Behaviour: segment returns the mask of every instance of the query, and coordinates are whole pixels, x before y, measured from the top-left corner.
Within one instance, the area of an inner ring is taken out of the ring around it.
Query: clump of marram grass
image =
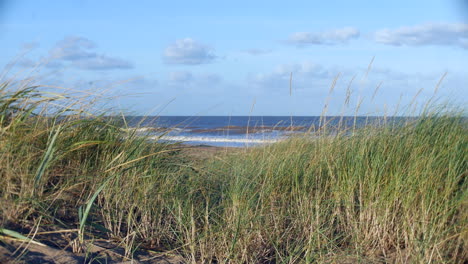
[[[400,263],[458,263],[467,257],[466,244],[466,234],[467,156],[468,137],[466,121],[463,117],[448,114],[423,116],[412,122],[402,126],[370,127],[355,131],[353,135],[326,137],[310,140],[299,138],[253,150],[224,162],[215,162],[206,172],[217,179],[221,187],[215,192],[221,192],[219,200],[210,200],[214,214],[204,218],[200,216],[200,226],[206,226],[205,219],[210,219],[218,232],[209,241],[218,247],[213,254],[241,262],[292,262],[296,263],[327,262],[335,256],[338,260],[347,256],[362,257],[375,262],[393,261]]]
[[[29,82],[18,83],[4,82],[0,88],[0,187],[0,226],[16,229],[23,229],[42,219],[41,228],[65,229],[73,231],[70,244],[75,251],[82,251],[86,239],[95,236],[89,230],[102,230],[102,237],[112,237],[124,245],[126,250],[126,256],[130,256],[136,242],[141,243],[149,239],[155,230],[161,231],[156,221],[160,221],[156,200],[151,197],[152,192],[157,193],[158,188],[167,188],[159,178],[163,175],[172,175],[179,170],[178,164],[186,162],[174,156],[174,147],[156,143],[148,143],[144,137],[137,136],[134,130],[123,130],[124,123],[122,119],[89,114],[86,109],[78,107],[84,102],[75,101],[66,94],[54,94],[43,92],[36,86],[31,86]],[[128,240],[129,234],[134,234],[135,239]]]
[[[340,135],[312,139],[298,138],[236,154],[231,157],[216,160],[206,164],[198,175],[190,175],[177,185],[180,190],[166,202],[176,216],[175,234],[191,258],[199,261],[228,260],[235,263],[318,263],[346,260],[352,261],[412,263],[457,263],[466,258],[466,196],[467,152],[468,138],[465,118],[454,114],[431,114],[397,126],[369,127]]]
[[[301,137],[266,146],[240,151],[195,165],[174,152],[173,147],[148,141],[129,130],[121,130],[125,123],[123,119],[87,115],[81,105],[65,95],[49,95],[26,83],[12,91],[10,83],[3,83],[0,90],[0,227],[26,232],[38,225],[44,230],[73,232],[69,244],[78,252],[94,239],[110,239],[125,248],[125,256],[130,257],[136,248],[181,254],[187,261],[206,263],[331,263],[338,262],[461,263],[468,257],[466,236],[467,158],[468,136],[465,117],[455,114],[426,114],[405,124],[386,126],[371,126],[345,133],[315,138]],[[47,237],[36,236],[41,242],[47,243]]]

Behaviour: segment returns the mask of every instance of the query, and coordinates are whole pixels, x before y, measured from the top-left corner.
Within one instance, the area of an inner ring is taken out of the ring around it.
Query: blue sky
[[[36,76],[42,84],[55,85],[85,90],[106,90],[109,96],[119,94],[110,104],[124,111],[143,114],[186,115],[319,115],[325,110],[327,114],[353,114],[358,104],[360,114],[390,114],[412,103],[421,104],[432,96],[439,79],[447,73],[436,95],[440,102],[450,101],[455,104],[465,104],[468,96],[468,4],[464,0],[400,1],[227,1],[82,1],[0,0],[0,40],[2,44],[0,63],[5,66],[15,61],[13,72]],[[292,94],[289,86],[292,73]],[[344,103],[350,93],[349,105]]]

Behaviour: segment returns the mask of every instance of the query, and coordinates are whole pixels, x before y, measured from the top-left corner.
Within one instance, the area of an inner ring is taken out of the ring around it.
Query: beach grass
[[[131,259],[137,250],[182,256],[186,262],[205,263],[462,263],[468,259],[467,207],[468,139],[466,113],[445,108],[423,112],[405,123],[363,127],[331,134],[318,130],[319,136],[301,136],[273,144],[219,154],[201,161],[194,160],[180,152],[178,145],[157,143],[126,128],[125,117],[110,118],[98,113],[90,114],[83,102],[66,93],[47,93],[27,81],[19,82],[5,81],[0,86],[0,225],[2,233],[0,244],[23,237],[52,246],[65,248],[78,254],[85,253],[93,241],[104,239],[122,247],[124,258]],[[56,245],[46,233],[64,234],[65,244]],[[16,254],[17,261],[21,261],[22,255]]]

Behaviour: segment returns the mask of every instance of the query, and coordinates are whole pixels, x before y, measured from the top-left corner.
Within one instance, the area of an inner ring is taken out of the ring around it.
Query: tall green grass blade
[[[52,159],[54,153],[55,143],[57,138],[60,133],[61,129],[61,126],[58,126],[51,138],[51,139],[48,143],[47,149],[37,170],[34,179],[34,187],[37,188],[39,183],[41,180],[47,167]]]
[[[100,192],[104,189],[110,180],[112,178],[108,178],[94,193],[92,197],[90,198],[86,204],[84,211],[83,212],[82,207],[79,208],[81,217],[80,216],[80,221],[79,230],[81,239],[83,239],[84,229],[91,209],[93,205],[95,200],[98,196]]]

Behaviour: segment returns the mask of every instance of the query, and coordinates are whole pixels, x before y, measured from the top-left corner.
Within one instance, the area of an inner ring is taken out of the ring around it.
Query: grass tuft
[[[86,249],[86,244],[99,239],[111,240],[125,248],[124,254],[127,259],[138,249],[179,254],[188,261],[208,263],[345,263],[353,262],[438,263],[461,263],[467,260],[467,205],[468,137],[465,113],[447,111],[427,112],[402,124],[370,126],[328,136],[292,138],[283,142],[219,155],[207,160],[194,161],[181,154],[175,146],[150,141],[125,127],[125,119],[91,114],[80,107],[84,102],[75,102],[72,95],[42,92],[41,87],[3,82],[0,86],[0,227],[3,234],[23,239],[37,223],[35,242],[52,245],[45,234],[69,234],[68,239],[77,251]]]

